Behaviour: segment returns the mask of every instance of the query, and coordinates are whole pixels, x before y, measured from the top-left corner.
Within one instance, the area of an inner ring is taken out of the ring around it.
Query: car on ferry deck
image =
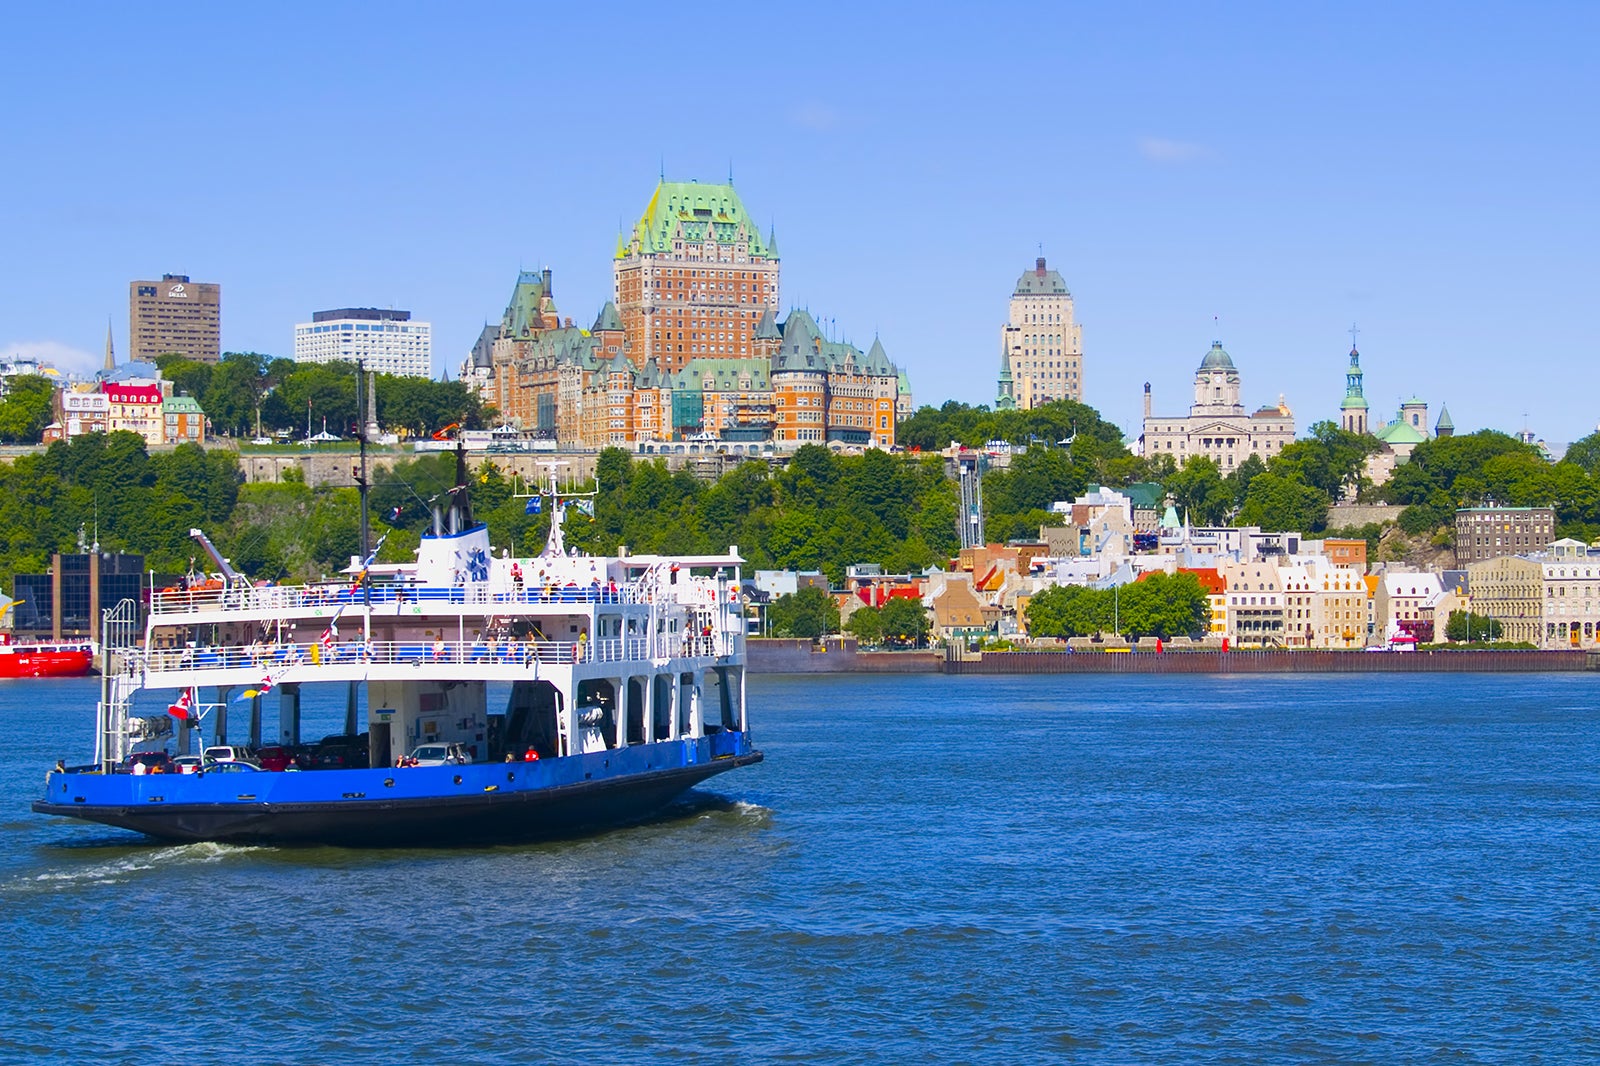
[[[204,774],[225,773],[231,774],[244,773],[257,773],[266,772],[253,763],[241,760],[218,760],[205,763],[200,772]]]
[[[417,746],[412,752],[410,758],[410,766],[466,765],[473,761],[472,755],[462,743],[428,743]]]
[[[308,750],[302,746],[290,745],[273,745],[261,748],[256,754],[255,760],[263,770],[277,772],[293,769],[305,769],[309,765]]]
[[[136,764],[142,765],[144,769],[136,772],[145,773],[167,773],[174,772],[171,756],[165,751],[131,752],[124,760],[123,772],[133,772]]]

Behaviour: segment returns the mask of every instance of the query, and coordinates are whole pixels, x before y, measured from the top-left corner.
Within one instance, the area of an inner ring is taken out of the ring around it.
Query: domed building
[[[1241,401],[1241,375],[1220,342],[1214,342],[1195,373],[1194,401],[1187,416],[1153,416],[1151,386],[1144,384],[1143,456],[1170,455],[1179,466],[1188,458],[1199,454],[1214,460],[1224,475],[1237,468],[1249,455],[1256,454],[1264,461],[1280,453],[1296,437],[1293,414],[1282,399],[1248,414]]]

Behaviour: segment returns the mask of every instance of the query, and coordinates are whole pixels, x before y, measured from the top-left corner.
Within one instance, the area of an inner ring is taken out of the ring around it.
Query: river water
[[[119,831],[37,816],[27,809],[55,758],[84,759],[92,730],[93,682],[23,682],[0,685],[0,992],[0,1059],[132,1062],[1016,1062],[1173,1063],[1593,1061],[1600,1053],[1600,678],[1579,675],[752,678],[752,717],[767,763],[719,778],[655,822],[574,842],[474,850],[380,851],[158,845]],[[306,734],[338,731],[341,707],[310,701]]]

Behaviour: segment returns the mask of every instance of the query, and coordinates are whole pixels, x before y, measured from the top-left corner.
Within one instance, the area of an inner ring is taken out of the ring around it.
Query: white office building
[[[298,363],[327,363],[335,360],[360,361],[367,370],[385,374],[431,378],[431,327],[429,323],[412,321],[409,311],[362,308],[345,308],[314,313],[312,322],[297,324],[295,331],[294,360]]]

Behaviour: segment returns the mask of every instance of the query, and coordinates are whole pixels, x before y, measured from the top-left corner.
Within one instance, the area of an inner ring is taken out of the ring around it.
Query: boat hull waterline
[[[126,828],[164,841],[245,844],[329,844],[347,846],[424,846],[517,842],[559,838],[644,820],[708,777],[763,761],[737,733],[726,735],[741,751],[677,765],[617,773],[618,751],[537,762],[394,769],[203,775],[127,775],[51,774],[47,799],[33,802],[33,811]],[[705,753],[702,744],[690,743],[690,759]],[[649,752],[633,748],[624,755],[644,759]],[[681,742],[650,746],[683,749]]]

